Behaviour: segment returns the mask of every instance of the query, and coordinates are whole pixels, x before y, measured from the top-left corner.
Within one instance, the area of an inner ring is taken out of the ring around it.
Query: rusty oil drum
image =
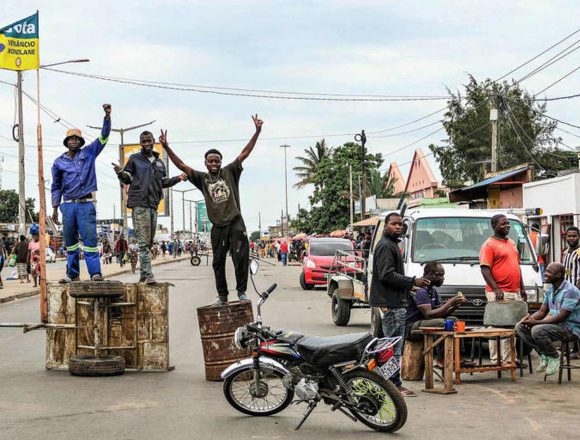
[[[217,306],[213,305],[200,307],[197,310],[199,327],[204,357],[206,380],[215,381],[222,380],[220,375],[228,366],[251,355],[249,349],[239,350],[234,343],[234,334],[237,328],[253,321],[253,312],[250,300],[242,302],[231,302],[224,306]]]

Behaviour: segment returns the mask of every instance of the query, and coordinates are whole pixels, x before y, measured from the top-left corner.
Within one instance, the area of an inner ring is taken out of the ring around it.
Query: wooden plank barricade
[[[170,283],[147,284],[127,283],[123,285],[123,295],[119,298],[112,298],[106,301],[98,309],[97,323],[101,340],[97,342],[100,350],[107,354],[123,356],[126,368],[147,371],[168,371],[173,369],[169,360],[169,318],[168,297]],[[46,328],[46,358],[45,365],[47,369],[67,368],[69,358],[74,355],[88,355],[94,353],[94,316],[93,299],[83,298],[73,299],[69,294],[69,288],[78,289],[77,283],[66,285],[51,283],[47,284],[47,306],[48,324],[67,328]]]

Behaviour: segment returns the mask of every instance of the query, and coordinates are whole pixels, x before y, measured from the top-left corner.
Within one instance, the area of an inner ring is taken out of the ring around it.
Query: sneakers
[[[247,297],[245,293],[239,293],[238,295],[239,301],[250,301],[248,297]]]
[[[227,297],[226,298],[220,297],[218,297],[218,300],[212,305],[217,306],[224,306],[228,304]]]
[[[101,274],[95,274],[91,276],[91,281],[96,281],[96,282],[104,280]]]
[[[417,395],[415,392],[409,389],[402,386],[398,388],[398,389],[403,397],[416,397]]]
[[[560,357],[548,357],[546,356],[547,361],[547,365],[545,375],[547,376],[552,375],[559,371],[560,365]]]
[[[540,364],[536,371],[537,373],[541,373],[545,371],[546,371],[548,362],[546,356],[542,354],[540,354]]]
[[[148,276],[144,281],[145,284],[155,284],[156,282],[155,278],[152,276]]]
[[[80,281],[80,277],[74,277],[72,278],[67,275],[68,276],[66,276],[60,280],[59,279],[59,284],[69,284],[73,282],[77,282]]]

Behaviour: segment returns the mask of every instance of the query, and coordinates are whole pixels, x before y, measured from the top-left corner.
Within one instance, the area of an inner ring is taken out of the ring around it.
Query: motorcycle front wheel
[[[283,410],[291,403],[294,396],[293,391],[285,388],[282,379],[284,375],[278,371],[264,367],[260,369],[260,379],[258,384],[254,379],[254,368],[248,368],[237,372],[230,376],[225,380],[223,388],[224,394],[228,402],[237,410],[245,414],[256,416],[267,416],[275,414]]]
[[[344,374],[344,379],[350,387],[361,410],[354,411],[355,416],[365,425],[377,431],[386,432],[394,432],[398,430],[405,424],[407,417],[407,407],[404,398],[394,384],[376,373],[365,370],[357,370]]]

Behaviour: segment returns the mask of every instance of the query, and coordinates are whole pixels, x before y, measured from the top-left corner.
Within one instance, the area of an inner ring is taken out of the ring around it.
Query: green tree
[[[439,163],[444,183],[454,186],[464,181],[481,181],[489,167],[491,155],[491,128],[489,120],[491,104],[495,103],[499,112],[498,130],[499,134],[498,159],[498,170],[506,169],[525,162],[534,164],[536,173],[540,177],[553,176],[558,171],[567,167],[567,162],[560,163],[547,158],[551,155],[561,155],[568,158],[569,154],[555,147],[561,139],[552,134],[557,124],[541,114],[546,112],[546,103],[538,104],[531,95],[524,90],[516,83],[497,83],[488,79],[480,83],[470,75],[464,92],[450,93],[447,111],[444,116],[443,125],[449,138],[441,145],[429,145],[430,149]]]
[[[2,201],[0,204],[0,222],[7,223],[18,223],[18,209],[19,197],[15,190],[0,190],[0,200]],[[35,199],[31,198],[27,198],[25,202],[26,210],[26,221],[31,222],[31,217],[34,222],[38,222],[38,213],[34,212]]]
[[[379,198],[386,198],[393,197],[394,193],[394,186],[396,182],[396,179],[389,179],[388,172],[387,170],[382,176],[378,169],[372,169],[369,173],[369,178],[367,182],[367,196],[375,195]]]
[[[314,179],[316,175],[318,166],[323,160],[331,157],[333,153],[333,150],[327,146],[325,141],[323,138],[321,141],[317,142],[314,148],[310,147],[304,150],[305,155],[296,157],[294,158],[302,163],[302,165],[294,167],[293,169],[300,181],[293,186],[296,188],[302,188],[307,185],[314,183]]]
[[[260,239],[260,231],[253,231],[250,235],[250,241],[256,241]]]
[[[312,207],[306,222],[307,228],[304,232],[310,233],[314,232],[325,233],[338,229],[344,229],[349,223],[349,166],[352,166],[353,180],[357,182],[362,173],[360,155],[361,145],[354,143],[347,143],[334,149],[333,155],[324,159],[318,164],[316,174],[312,180],[315,188],[310,200]],[[372,171],[378,169],[383,162],[382,154],[367,154],[365,158],[366,163],[367,179]]]

